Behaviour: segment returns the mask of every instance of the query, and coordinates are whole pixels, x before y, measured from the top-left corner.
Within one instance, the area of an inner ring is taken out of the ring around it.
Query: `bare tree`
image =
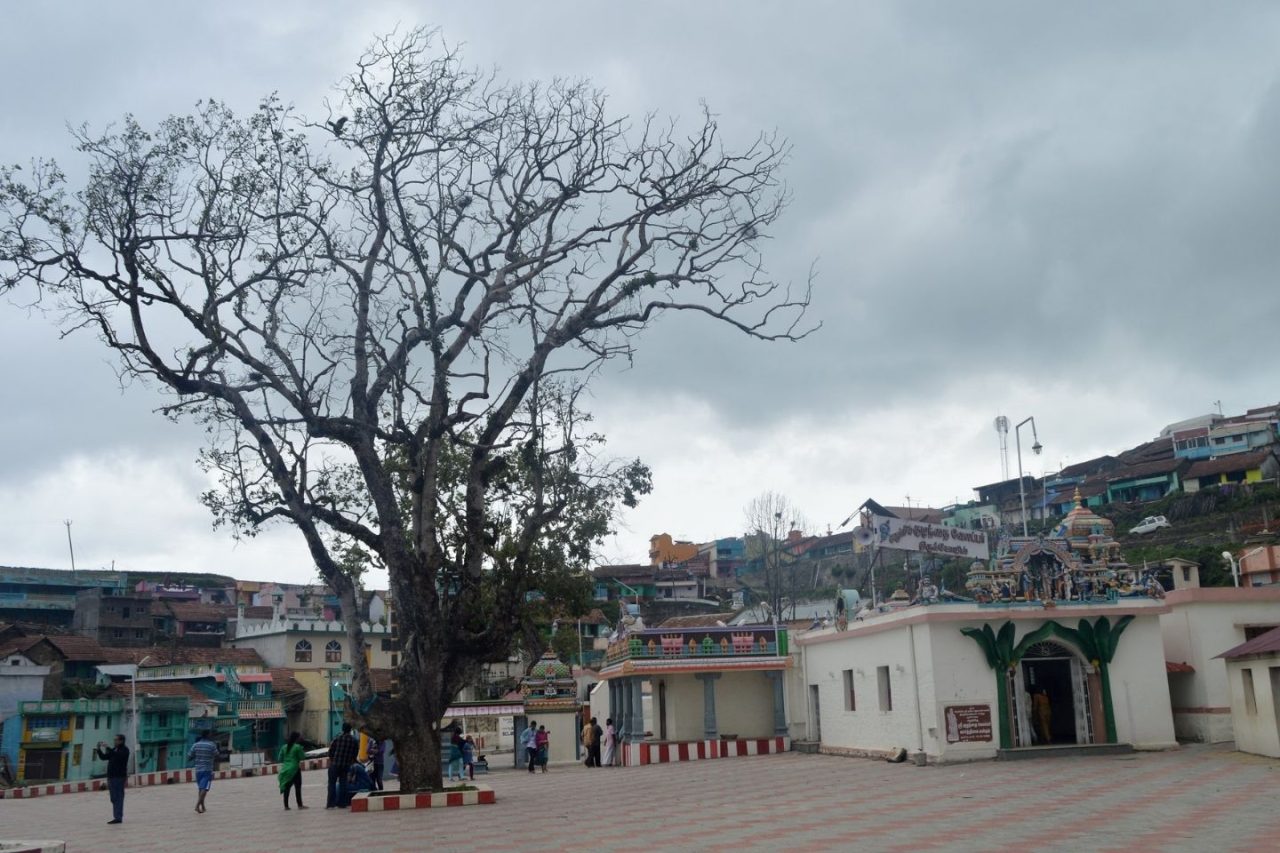
[[[129,117],[116,129],[75,134],[90,171],[75,193],[51,160],[0,173],[0,290],[28,286],[63,309],[68,327],[92,329],[116,354],[123,376],[149,379],[174,395],[166,414],[198,418],[210,431],[204,462],[222,481],[205,499],[218,520],[247,535],[276,520],[298,528],[321,575],[355,615],[360,572],[369,564],[386,567],[401,645],[397,695],[375,697],[363,655],[355,654],[350,718],[375,735],[395,739],[405,790],[440,785],[439,725],[448,703],[486,661],[504,659],[520,631],[521,604],[549,573],[584,567],[617,502],[631,503],[649,487],[643,464],[608,462],[580,404],[585,383],[609,360],[631,358],[638,334],[666,312],[696,313],[766,341],[804,337],[809,280],[795,291],[765,274],[759,249],[787,200],[778,176],[786,148],[765,134],[741,151],[725,151],[709,112],[685,134],[678,123],[610,118],[605,97],[582,83],[506,84],[465,68],[432,31],[376,40],[339,88],[326,121],[309,123],[271,96],[246,118],[213,101],[148,131]],[[346,620],[352,647],[365,644],[357,619]]]
[[[795,555],[788,545],[787,539],[792,530],[803,530],[806,524],[804,517],[785,495],[771,491],[766,491],[750,501],[745,508],[747,558],[760,561],[762,580],[762,594],[771,614],[780,619],[791,618],[794,614],[794,602],[804,588],[803,580],[798,578],[795,568]]]

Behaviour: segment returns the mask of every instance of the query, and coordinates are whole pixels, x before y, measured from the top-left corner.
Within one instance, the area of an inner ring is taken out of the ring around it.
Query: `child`
[[[467,775],[472,782],[474,779],[475,745],[472,736],[467,735],[462,744],[462,754],[463,764]]]
[[[537,748],[537,762],[543,773],[547,772],[547,768],[549,747],[549,733],[546,731],[545,726],[540,724],[536,734],[535,741]]]

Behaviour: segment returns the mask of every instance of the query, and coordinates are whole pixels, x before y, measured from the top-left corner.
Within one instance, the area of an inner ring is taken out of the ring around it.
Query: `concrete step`
[[[792,740],[792,747],[793,751],[810,754],[817,754],[820,749],[820,743],[816,741],[804,741]]]
[[[1134,752],[1133,745],[1126,743],[1118,744],[1071,744],[1023,747],[997,750],[997,760],[1017,760],[1050,757],[1102,756],[1130,754]]]

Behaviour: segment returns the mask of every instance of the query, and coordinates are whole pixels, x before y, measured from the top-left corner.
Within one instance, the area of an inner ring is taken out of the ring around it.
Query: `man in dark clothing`
[[[341,785],[352,763],[356,761],[359,750],[359,743],[351,733],[351,724],[343,722],[342,733],[331,742],[329,749],[327,808],[336,808],[341,798]]]
[[[107,783],[113,811],[113,818],[108,824],[121,824],[123,819],[123,807],[128,770],[130,751],[126,745],[124,735],[118,734],[115,738],[115,745],[109,749],[103,741],[99,743],[96,750],[97,758],[107,762]]]
[[[601,753],[602,747],[603,729],[598,723],[597,718],[592,717],[590,721],[593,736],[589,750],[590,766],[597,767],[602,767],[602,757]]]

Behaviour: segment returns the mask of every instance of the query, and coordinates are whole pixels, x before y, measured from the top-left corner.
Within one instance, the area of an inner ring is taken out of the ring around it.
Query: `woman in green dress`
[[[308,808],[302,804],[302,789],[301,764],[306,752],[300,742],[300,733],[296,731],[290,734],[287,744],[282,747],[280,754],[281,767],[278,775],[279,789],[283,797],[284,806],[285,810],[289,810],[289,788],[293,788],[298,809]]]

